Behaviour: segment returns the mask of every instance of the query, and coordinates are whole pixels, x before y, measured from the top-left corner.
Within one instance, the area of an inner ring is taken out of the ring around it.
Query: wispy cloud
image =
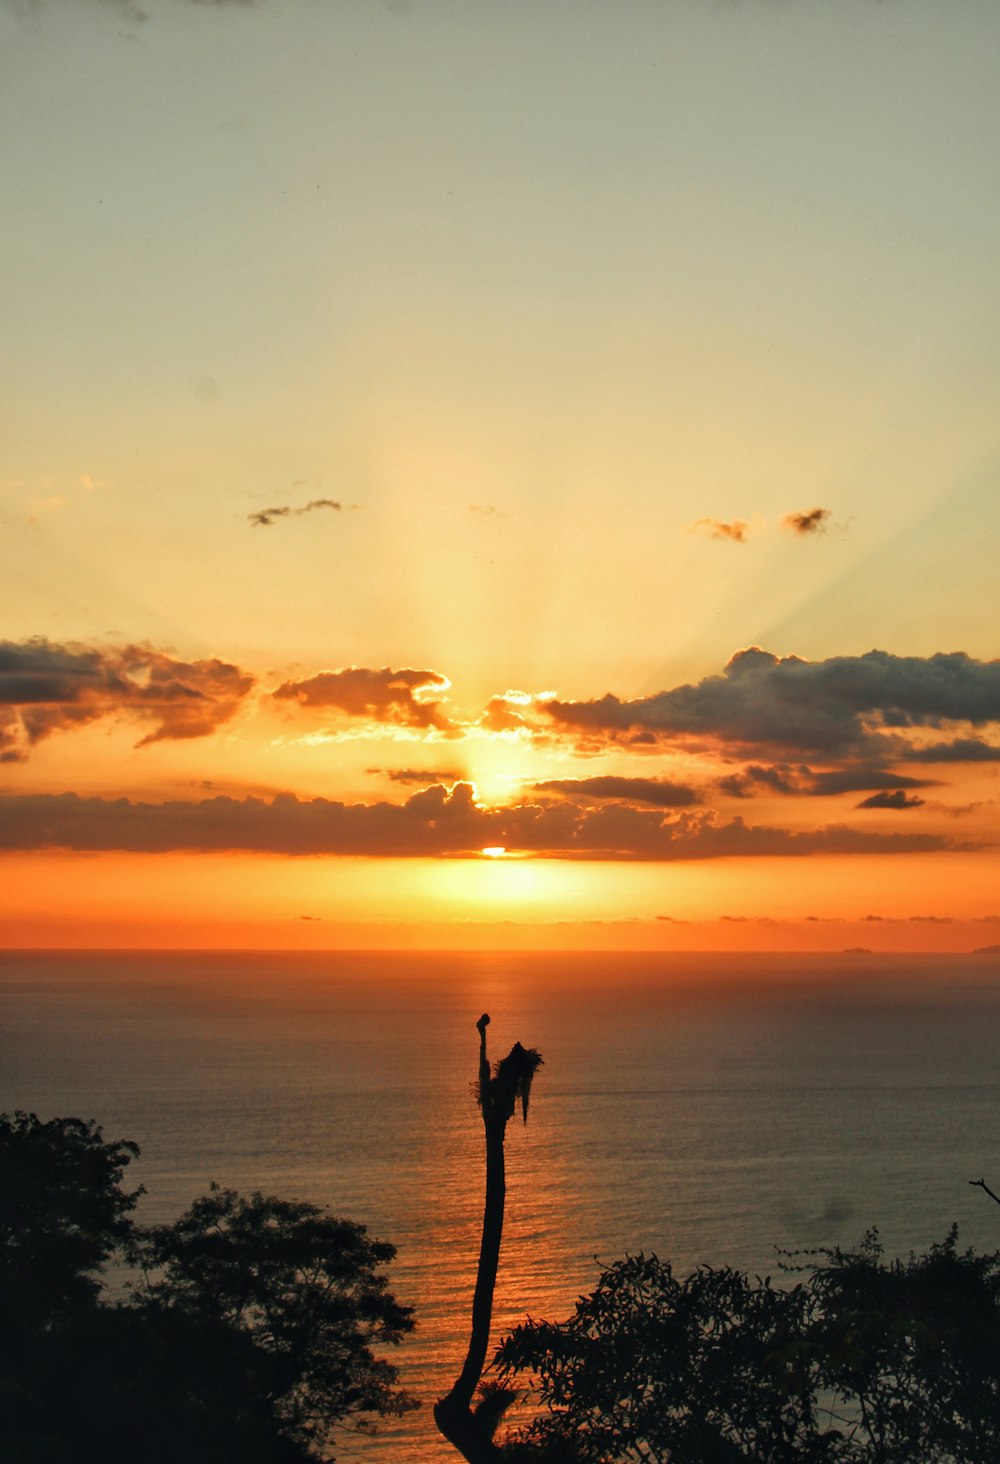
[[[785,796],[828,797],[852,792],[934,786],[933,780],[919,779],[874,767],[853,767],[816,771],[804,764],[795,765],[784,763],[769,766],[749,765],[739,772],[719,779],[717,784],[718,790],[731,797],[750,798],[762,793],[773,793]]]
[[[612,800],[663,807],[689,807],[701,801],[697,792],[691,787],[664,779],[614,776],[597,776],[588,778],[548,780],[532,784],[532,791],[557,795],[583,802]]]
[[[287,517],[304,515],[325,508],[339,513],[342,509],[341,502],[326,498],[318,498],[298,507],[287,505],[273,507],[251,513],[248,517],[250,524],[257,527],[270,527],[277,521]]]
[[[746,542],[750,531],[750,525],[747,521],[741,520],[724,521],[708,517],[704,517],[689,525],[689,532],[702,533],[716,540],[728,540],[733,542],[742,543]]]
[[[831,509],[816,507],[809,510],[789,513],[783,516],[780,521],[782,528],[799,536],[813,535],[824,532],[831,515]]]
[[[460,771],[439,769],[427,770],[403,768],[399,769],[372,768],[366,770],[369,775],[384,777],[391,781],[404,785],[411,785],[426,787],[435,784],[452,784],[462,780],[464,774]]]

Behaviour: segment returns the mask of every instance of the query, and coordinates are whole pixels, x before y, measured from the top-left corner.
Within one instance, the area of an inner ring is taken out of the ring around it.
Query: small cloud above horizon
[[[415,785],[423,787],[444,784],[453,784],[463,780],[466,776],[463,772],[452,769],[411,769],[407,768],[393,769],[371,767],[365,770],[369,775],[383,777],[391,781],[405,785]]]
[[[923,806],[925,800],[915,795],[910,795],[900,789],[890,791],[884,790],[876,793],[858,803],[856,807],[860,809],[873,809],[906,810]]]
[[[800,537],[823,533],[831,516],[831,509],[816,507],[806,511],[793,512],[785,515],[779,520],[782,528]]]
[[[292,516],[301,516],[323,508],[340,513],[343,506],[341,502],[327,498],[317,498],[297,507],[289,505],[271,507],[247,515],[249,524],[256,527],[270,527],[280,519]]]
[[[704,517],[689,525],[688,532],[705,534],[712,539],[743,543],[747,541],[750,529],[749,521],[740,520],[724,521],[708,517]]]

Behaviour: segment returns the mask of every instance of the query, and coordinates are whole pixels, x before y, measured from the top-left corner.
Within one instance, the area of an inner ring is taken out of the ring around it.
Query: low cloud
[[[562,779],[537,782],[532,785],[533,791],[554,794],[588,802],[592,800],[613,800],[663,807],[685,807],[697,804],[701,801],[698,794],[693,788],[664,779],[623,777],[619,776],[597,776],[583,779]]]
[[[857,804],[857,808],[900,810],[906,810],[919,807],[924,805],[925,800],[917,796],[911,796],[900,790],[878,792]]]
[[[541,708],[556,729],[592,744],[613,742],[635,745],[637,739],[702,747],[707,739],[730,752],[762,747],[776,754],[840,756],[873,763],[879,755],[905,756],[905,743],[898,734],[908,729],[956,723],[986,724],[1000,721],[1000,661],[982,662],[959,652],[920,657],[899,657],[877,649],[855,657],[836,657],[814,663],[792,655],[783,659],[754,645],[733,655],[722,674],[634,700],[623,700],[611,694],[589,701],[548,700]]]
[[[831,511],[825,508],[817,507],[810,510],[790,513],[783,516],[779,522],[782,528],[799,536],[806,536],[818,534],[824,532],[828,521],[831,517]]]
[[[689,532],[703,533],[716,540],[728,540],[739,543],[746,542],[750,528],[749,523],[743,520],[723,521],[712,518],[701,518],[689,526]]]
[[[317,498],[297,507],[287,505],[268,508],[247,515],[251,525],[259,527],[269,527],[282,518],[305,515],[320,509],[326,509],[338,512],[342,511],[342,503],[328,498]],[[192,0],[192,3],[204,3],[204,0]]]
[[[456,770],[433,769],[435,770],[367,768],[368,775],[385,777],[391,781],[405,785],[430,786],[436,783],[443,784],[452,784],[462,780],[463,772]]]
[[[778,764],[769,766],[749,765],[740,772],[720,778],[716,785],[720,791],[732,797],[749,798],[761,793],[774,793],[785,796],[826,797],[847,793],[871,790],[902,789],[935,786],[932,780],[919,779],[878,768],[854,767],[816,771],[805,765]]]
[[[940,742],[920,749],[907,751],[904,758],[907,762],[930,763],[983,763],[1000,762],[1000,747],[975,738],[957,738],[949,742]]]
[[[294,701],[303,706],[335,710],[346,716],[409,727],[452,731],[456,726],[441,709],[440,701],[433,694],[446,691],[450,684],[448,678],[435,671],[404,668],[399,670],[353,667],[326,671],[311,677],[285,682],[273,692],[276,700]]]
[[[0,642],[0,762],[24,761],[32,747],[54,733],[72,730],[109,716],[124,715],[153,725],[137,745],[142,746],[164,740],[190,739],[209,735],[234,715],[253,686],[255,678],[234,665],[215,659],[187,662],[147,646],[94,648],[75,643],[59,644],[40,637],[23,642]]]
[[[271,799],[218,797],[194,802],[134,803],[129,800],[41,794],[0,798],[0,848],[24,850],[59,848],[85,851],[243,851],[298,855],[346,855],[394,857],[473,857],[489,846],[551,859],[673,862],[725,858],[918,853],[975,847],[928,834],[869,833],[838,824],[806,832],[751,826],[738,818],[726,822],[707,812],[665,814],[616,804],[589,810],[563,803],[488,809],[477,804],[472,786],[461,782],[449,790],[437,784],[412,796],[403,804],[347,805],[322,799],[302,801],[287,793]]]

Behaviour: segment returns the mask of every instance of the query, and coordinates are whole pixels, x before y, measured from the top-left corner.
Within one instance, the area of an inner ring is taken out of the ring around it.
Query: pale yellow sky
[[[364,888],[365,921],[487,919],[500,881],[505,919],[656,919],[661,880],[694,919],[717,919],[743,889],[754,912],[861,918],[865,890],[902,918],[934,891],[962,918],[994,914],[989,874],[996,823],[998,440],[1000,14],[991,0],[816,0],[649,3],[313,0],[0,0],[0,119],[6,223],[0,243],[0,415],[0,798],[77,794],[156,803],[293,794],[357,806],[369,840],[380,813],[436,782],[475,781],[481,806],[569,808],[504,825],[548,870],[531,878],[468,860],[428,895],[394,835],[364,862],[327,857],[330,889]],[[152,940],[188,899],[181,857],[138,852],[208,835],[155,832],[153,815],[100,813],[106,833],[67,828],[65,806],[7,804],[9,860],[40,844],[129,849],[143,871]],[[783,741],[751,722],[751,701],[785,694],[768,676],[702,709],[733,653],[751,645],[828,668],[791,696],[789,718],[812,696],[828,731]],[[349,708],[340,692],[271,693],[350,666],[437,674],[437,690]],[[62,854],[56,891],[26,857],[17,897],[83,931],[93,860]],[[575,724],[536,702],[521,728],[478,725],[491,699],[512,689],[586,706]],[[260,859],[216,854],[209,891],[241,867],[254,919],[290,919],[280,898],[256,895]],[[781,855],[736,845],[735,820],[805,838]],[[662,788],[578,786],[593,777],[675,781],[691,791],[688,805],[665,803]],[[285,848],[291,834],[215,832],[237,848]],[[912,747],[958,740],[980,746],[914,764]],[[438,855],[468,852],[416,806]],[[353,893],[331,897],[323,919],[354,920]],[[320,889],[301,860],[285,860],[287,878]],[[684,683],[696,687],[697,725],[681,716]],[[872,692],[867,651],[890,655]],[[577,787],[539,796],[535,783],[570,779]],[[353,853],[361,834],[339,831],[331,846]],[[436,721],[421,723],[420,701],[440,700]],[[131,645],[162,659],[125,665]],[[235,667],[226,686],[202,662]],[[850,788],[814,780],[850,771]],[[823,513],[796,533],[790,515]],[[948,672],[938,652],[969,658]]]

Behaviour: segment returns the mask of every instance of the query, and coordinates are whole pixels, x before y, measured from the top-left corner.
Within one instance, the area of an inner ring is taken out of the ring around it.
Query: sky
[[[0,0],[0,120],[5,221],[0,248],[0,942],[8,946],[438,947],[967,950],[1000,943],[1000,669],[996,606],[1000,486],[1000,97],[995,78],[1000,8],[983,0]]]

